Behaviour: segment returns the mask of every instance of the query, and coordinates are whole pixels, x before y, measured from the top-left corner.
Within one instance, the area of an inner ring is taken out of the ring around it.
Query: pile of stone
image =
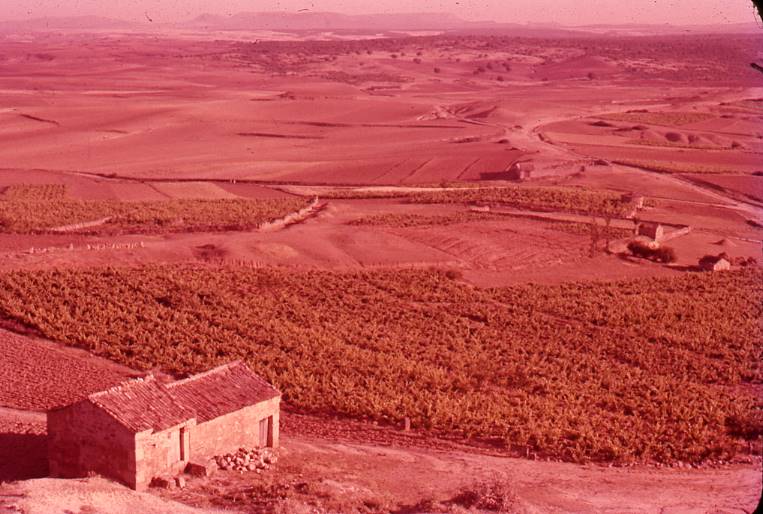
[[[237,452],[232,454],[231,453],[220,456],[216,456],[214,459],[219,469],[236,471],[240,472],[249,471],[254,471],[258,473],[269,468],[276,463],[277,457],[271,448],[267,448],[253,449],[239,448]]]
[[[156,476],[158,477],[153,477],[149,485],[150,487],[154,488],[158,488],[170,490],[176,487],[181,489],[186,486],[186,481],[184,477],[180,476],[175,477],[163,476]]]

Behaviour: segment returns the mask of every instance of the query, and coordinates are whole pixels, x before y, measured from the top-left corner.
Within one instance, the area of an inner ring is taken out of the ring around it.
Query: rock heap
[[[248,471],[254,471],[258,473],[269,468],[276,463],[277,457],[271,448],[249,449],[243,448],[239,448],[237,452],[214,457],[214,459],[219,469],[237,471],[241,472]]]

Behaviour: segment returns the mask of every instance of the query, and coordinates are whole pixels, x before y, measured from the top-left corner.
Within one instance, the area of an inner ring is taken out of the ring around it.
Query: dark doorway
[[[185,452],[187,433],[186,428],[180,428],[179,440],[180,450],[179,454],[181,462],[186,460],[186,450]]]

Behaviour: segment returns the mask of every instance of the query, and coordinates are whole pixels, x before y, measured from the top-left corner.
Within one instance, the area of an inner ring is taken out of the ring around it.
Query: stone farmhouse
[[[152,375],[128,381],[118,386],[88,396],[79,402],[50,411],[47,417],[50,474],[55,477],[73,478],[95,473],[113,479],[138,490],[145,489],[154,477],[181,474],[191,463],[203,465],[214,456],[234,452],[239,448],[278,447],[280,392],[240,362],[236,361],[186,379],[166,384],[160,382]]]

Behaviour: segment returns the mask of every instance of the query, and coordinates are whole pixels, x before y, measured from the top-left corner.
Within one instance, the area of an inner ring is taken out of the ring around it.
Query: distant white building
[[[727,258],[725,254],[722,254],[717,256],[709,255],[702,257],[699,261],[699,267],[704,271],[710,271],[712,272],[719,271],[731,270],[731,262]]]

